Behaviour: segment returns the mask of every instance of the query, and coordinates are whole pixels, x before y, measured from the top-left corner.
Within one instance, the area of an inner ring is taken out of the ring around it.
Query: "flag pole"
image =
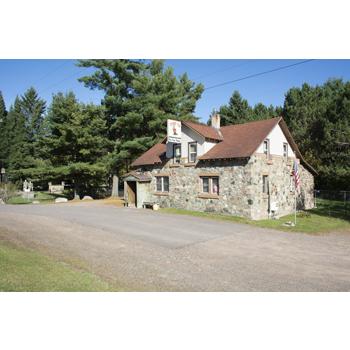
[[[296,185],[295,183],[295,215],[293,216],[295,216],[294,220],[295,218],[294,226],[296,226],[297,222],[296,215],[297,211],[297,207],[296,192],[297,192],[296,189],[297,191]]]

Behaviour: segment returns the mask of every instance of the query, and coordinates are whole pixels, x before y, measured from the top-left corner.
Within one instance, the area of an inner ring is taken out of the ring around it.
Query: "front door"
[[[136,181],[127,181],[127,191],[128,205],[136,206],[137,204],[136,184]]]

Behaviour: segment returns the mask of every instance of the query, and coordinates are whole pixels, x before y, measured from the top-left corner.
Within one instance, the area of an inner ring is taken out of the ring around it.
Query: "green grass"
[[[15,196],[10,198],[7,202],[7,204],[30,204],[34,201],[39,201],[41,205],[42,204],[54,203],[55,199],[58,197],[67,197],[63,194],[51,194],[47,192],[35,192],[34,199],[25,199],[21,197],[23,196]]]
[[[27,199],[23,198],[20,196],[16,196],[12,197],[7,200],[7,204],[28,204],[32,203],[32,200]]]
[[[269,228],[292,232],[319,233],[344,230],[350,232],[350,218],[346,214],[343,207],[332,202],[330,203],[319,201],[317,208],[304,212],[297,213],[297,224],[294,228],[282,225],[288,221],[294,222],[294,215],[288,215],[275,220],[258,220],[256,221],[234,216],[203,212],[171,208],[166,208],[160,209],[161,212],[185,215],[189,215],[199,217],[203,217],[215,220],[228,221],[252,225],[264,228]],[[332,205],[333,211],[331,211],[332,216],[328,216],[327,212],[329,205]],[[338,211],[334,210],[337,206]]]
[[[118,290],[93,274],[76,268],[66,263],[56,261],[37,252],[24,248],[15,246],[5,241],[0,240],[0,291],[29,291],[33,292],[38,291],[76,291],[80,292],[91,291],[112,291]]]

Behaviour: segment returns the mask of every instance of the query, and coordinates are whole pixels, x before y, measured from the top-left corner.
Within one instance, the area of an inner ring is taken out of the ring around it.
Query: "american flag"
[[[300,189],[300,178],[298,170],[298,164],[296,160],[294,162],[293,171],[293,175],[295,184],[295,188],[298,193]]]

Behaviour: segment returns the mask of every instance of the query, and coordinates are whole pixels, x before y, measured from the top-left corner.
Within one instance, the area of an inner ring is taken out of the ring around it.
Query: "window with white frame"
[[[220,195],[219,194],[219,177],[217,176],[212,177],[208,176],[203,176],[201,177],[202,187],[202,192],[206,194]]]
[[[174,162],[174,163],[179,164],[181,160],[181,144],[174,144],[173,148],[174,160],[173,158]]]
[[[195,142],[192,142],[188,143],[188,161],[192,163],[196,162],[197,156],[197,143]]]
[[[157,176],[156,179],[156,191],[159,192],[169,192],[169,177],[167,176]]]
[[[288,157],[288,143],[283,143],[283,156],[286,160]]]
[[[270,155],[270,141],[271,140],[268,139],[264,140],[263,145],[263,153],[266,154],[267,157],[271,156]]]

